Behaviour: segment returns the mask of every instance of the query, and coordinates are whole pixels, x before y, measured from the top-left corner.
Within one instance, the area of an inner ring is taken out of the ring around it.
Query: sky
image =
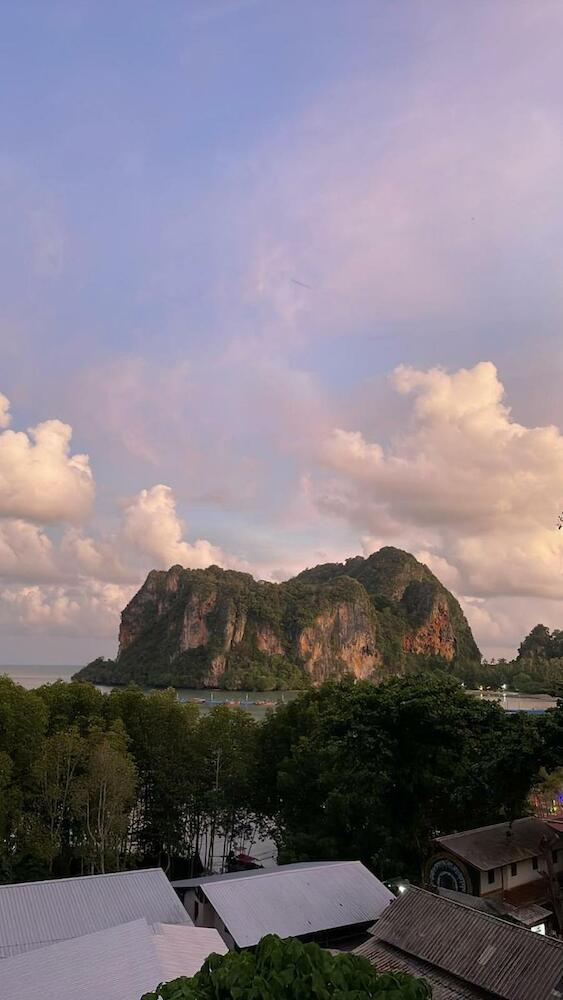
[[[166,0],[0,0],[0,664],[77,664],[115,653],[119,613],[152,567],[225,565],[277,582],[310,565],[397,545],[420,557],[459,598],[486,656],[511,655],[534,623],[563,628],[563,534],[555,527],[563,504],[563,186],[562,0]]]

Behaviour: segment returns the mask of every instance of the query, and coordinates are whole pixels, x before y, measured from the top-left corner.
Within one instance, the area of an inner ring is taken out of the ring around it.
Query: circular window
[[[429,871],[429,881],[431,886],[435,888],[441,888],[466,893],[469,891],[468,880],[461,867],[448,858],[442,857],[435,860],[432,864]]]

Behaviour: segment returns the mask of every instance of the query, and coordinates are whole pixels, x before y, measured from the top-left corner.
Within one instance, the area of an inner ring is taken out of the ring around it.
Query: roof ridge
[[[55,878],[39,880],[32,880],[27,882],[23,882],[0,884],[0,891],[11,888],[20,888],[38,885],[67,883],[72,881],[87,880],[129,875],[160,871],[165,875],[163,869],[158,867],[127,870],[125,871],[100,873],[89,875],[70,876],[62,878]]]
[[[520,822],[532,820],[545,825],[545,820],[535,816],[523,816],[511,821],[507,820],[500,822],[460,831],[455,831],[454,833],[441,835],[434,838],[435,841],[440,841],[468,835],[493,829],[506,826],[508,827]]]
[[[246,872],[230,872],[218,873],[202,877],[201,882],[203,883],[206,878],[212,878],[217,882],[229,880],[231,875],[238,875],[240,882],[247,878],[256,879],[260,877],[269,876],[281,873],[285,874],[289,871],[294,871],[298,868],[302,870],[306,869],[311,870],[318,867],[334,867],[345,864],[363,864],[358,860],[352,861],[301,862],[291,863],[287,865],[282,865],[276,866],[270,869],[257,869]]]

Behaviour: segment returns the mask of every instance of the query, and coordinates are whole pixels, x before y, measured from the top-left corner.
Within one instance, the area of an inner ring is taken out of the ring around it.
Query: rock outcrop
[[[125,683],[132,680],[145,684],[197,687],[302,687],[351,674],[356,678],[377,680],[403,671],[415,658],[440,657],[446,664],[456,660],[479,660],[480,654],[459,604],[428,569],[409,554],[387,546],[368,558],[356,557],[343,564],[327,564],[307,570],[283,584],[256,581],[249,575],[212,566],[205,570],[186,570],[177,565],[166,571],[151,571],[142,587],[122,613],[117,660],[97,660],[78,673],[80,677],[102,683]]]

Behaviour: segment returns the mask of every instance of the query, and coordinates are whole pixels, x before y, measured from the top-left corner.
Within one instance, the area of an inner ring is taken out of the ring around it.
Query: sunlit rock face
[[[117,660],[103,665],[103,678],[98,660],[84,669],[80,675],[96,681],[130,682],[198,687],[305,686],[348,676],[376,681],[402,672],[413,658],[441,657],[446,665],[457,659],[475,660],[481,657],[460,606],[429,569],[406,552],[387,546],[367,558],[355,557],[342,564],[326,564],[306,570],[293,579],[280,584],[257,581],[247,574],[212,566],[204,570],[187,570],[177,565],[166,571],[153,571],[122,613]]]

